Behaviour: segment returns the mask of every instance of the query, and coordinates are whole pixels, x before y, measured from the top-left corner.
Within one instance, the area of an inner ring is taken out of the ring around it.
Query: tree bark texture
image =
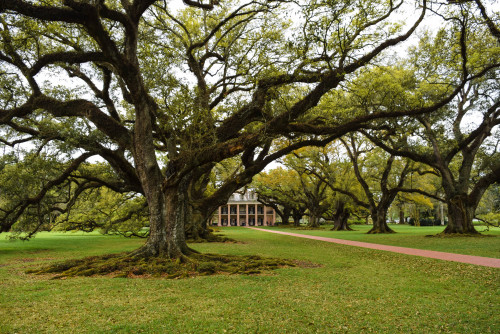
[[[295,227],[299,227],[300,225],[300,221],[302,217],[302,213],[298,212],[294,210],[292,213],[293,222]]]
[[[340,205],[337,209],[335,214],[334,217],[334,225],[332,229],[330,230],[337,231],[352,231],[348,224],[348,220],[350,216],[350,212],[349,211],[345,206],[346,205]]]
[[[443,233],[446,234],[452,234],[456,233],[463,234],[478,234],[478,232],[475,228],[473,224],[473,219],[475,211],[475,206],[468,203],[467,196],[465,195],[458,195],[453,197],[447,201],[448,213],[448,224]]]
[[[287,207],[284,207],[283,210],[277,211],[280,216],[282,220],[282,224],[287,225],[288,225],[290,216],[291,214],[291,208]]]
[[[134,131],[134,160],[141,185],[148,204],[150,224],[150,232],[147,243],[133,253],[138,256],[163,256],[174,257],[179,255],[179,247],[172,248],[172,244],[175,244],[171,234],[167,233],[167,221],[171,219],[172,197],[171,193],[166,194],[162,189],[163,176],[157,162],[154,147],[152,133],[152,121],[150,115],[150,110],[147,103],[143,102],[140,107],[136,108],[136,121]]]
[[[312,214],[310,214],[309,219],[308,227],[315,228],[321,227],[320,226],[320,220],[319,216]]]
[[[402,204],[399,208],[399,224],[404,224],[405,222],[405,217],[404,208]]]
[[[380,207],[376,208],[378,209],[372,210],[371,214],[373,222],[373,227],[367,232],[368,234],[387,233],[396,233],[388,226],[386,216],[387,218],[387,208],[378,206]]]

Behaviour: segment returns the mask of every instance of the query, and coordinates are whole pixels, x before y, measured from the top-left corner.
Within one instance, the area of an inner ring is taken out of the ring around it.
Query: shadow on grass
[[[0,256],[7,255],[29,254],[37,254],[50,251],[53,249],[45,248],[41,248],[33,247],[35,248],[24,249],[20,250],[20,249],[13,248],[9,249],[1,249],[0,247]]]
[[[429,235],[425,235],[425,237],[434,238],[460,238],[464,237],[469,238],[483,238],[498,237],[495,235],[489,235],[481,234],[481,232],[475,233],[452,233],[450,234],[442,232],[442,233],[435,234]]]

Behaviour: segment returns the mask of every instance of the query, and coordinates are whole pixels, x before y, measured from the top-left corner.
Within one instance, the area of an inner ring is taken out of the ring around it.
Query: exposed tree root
[[[297,261],[274,258],[264,258],[257,256],[244,256],[209,254],[192,254],[175,259],[171,259],[164,257],[152,257],[148,258],[131,256],[130,253],[123,253],[89,257],[65,261],[47,266],[40,269],[30,270],[26,273],[43,274],[54,274],[53,279],[80,276],[99,276],[108,275],[114,277],[151,277],[182,278],[202,275],[225,274],[256,274],[283,267],[292,267],[300,265]]]
[[[366,233],[368,234],[379,234],[386,233],[384,234],[396,233],[395,231],[389,228],[387,229],[377,229],[373,228]]]
[[[235,240],[224,236],[225,235],[221,235],[210,233],[204,237],[192,238],[186,239],[187,243],[204,243],[208,242],[225,243],[235,243],[239,242]]]
[[[372,228],[366,233],[368,234],[382,234],[397,233],[389,227],[385,222],[381,222],[383,223],[375,224],[374,224]]]

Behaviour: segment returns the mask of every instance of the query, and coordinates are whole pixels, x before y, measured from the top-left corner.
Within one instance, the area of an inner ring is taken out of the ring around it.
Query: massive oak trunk
[[[148,197],[149,223],[150,232],[146,243],[132,254],[146,257],[155,256],[164,256],[169,254],[168,238],[166,226],[167,217],[166,210],[166,203],[161,190],[157,195],[156,199],[152,200]]]
[[[137,116],[134,131],[134,159],[139,178],[148,204],[150,225],[150,234],[145,244],[132,254],[139,256],[165,256],[171,258],[178,258],[188,251],[184,233],[184,223],[188,215],[187,204],[188,199],[187,192],[187,181],[180,181],[164,187],[165,178],[162,173],[157,161],[152,133],[151,108],[145,101],[143,106],[136,109]]]
[[[394,200],[397,192],[393,191],[387,191],[381,195],[382,197],[377,205],[372,205],[370,209],[370,213],[373,221],[373,227],[367,232],[368,234],[385,233],[395,233],[395,231],[390,228],[387,223],[387,214],[390,206]]]
[[[448,215],[448,224],[443,233],[446,234],[451,234],[455,233],[464,234],[476,234],[478,233],[473,224],[473,219],[475,211],[475,205],[468,203],[467,195],[457,195],[448,200],[447,199]]]
[[[191,252],[186,242],[185,233],[185,222],[190,219],[190,213],[188,204],[185,193],[181,187],[171,187],[163,191],[158,201],[148,201],[150,217],[150,234],[145,244],[133,253],[134,255],[147,257],[156,256],[163,256],[171,258],[178,258]]]
[[[171,210],[176,206],[177,197],[175,188],[170,188],[165,191],[162,188],[164,178],[158,165],[156,157],[152,133],[151,108],[147,102],[143,100],[138,105],[136,109],[136,120],[134,128],[134,160],[142,188],[148,204],[150,227],[150,233],[145,245],[138,249],[133,254],[137,256],[158,256],[177,257],[181,255],[182,244],[180,244],[181,240],[175,239],[175,234],[172,229],[176,213]]]
[[[339,231],[341,230],[346,231],[352,231],[348,224],[348,220],[350,216],[350,212],[349,211],[345,206],[345,204],[341,204],[337,209],[335,214],[334,217],[334,225],[332,229],[330,230]]]
[[[210,242],[213,241],[220,242],[225,239],[213,233],[213,229],[210,228],[209,223],[213,215],[217,210],[217,206],[213,206],[209,208],[199,208],[195,205],[190,205],[190,217],[186,220],[185,229],[185,235],[187,240],[201,242],[206,241]]]
[[[367,232],[368,234],[387,233],[396,233],[388,226],[387,221],[387,216],[388,206],[387,208],[383,206],[379,205],[379,207],[371,211],[371,215],[373,222],[373,227]]]

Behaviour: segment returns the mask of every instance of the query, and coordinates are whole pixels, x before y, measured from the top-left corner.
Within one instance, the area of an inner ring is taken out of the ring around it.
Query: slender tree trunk
[[[282,224],[288,225],[291,212],[291,209],[288,207],[284,207],[282,211],[281,209],[281,213],[280,215],[282,219]]]
[[[456,233],[461,234],[478,234],[478,233],[474,226],[472,221],[474,216],[475,210],[474,206],[467,203],[467,195],[458,195],[453,197],[447,201],[448,213],[448,224],[443,233],[446,234],[452,234]]]
[[[389,228],[386,217],[387,217],[387,210],[389,209],[383,206],[379,205],[379,207],[373,210],[372,210],[371,214],[373,222],[373,227],[367,232],[368,234],[389,233],[394,233],[396,232]]]
[[[399,224],[404,224],[405,222],[404,208],[403,205],[400,205],[399,208]]]
[[[308,228],[309,227],[315,228],[320,227],[319,219],[315,214],[311,214],[309,220]]]
[[[293,211],[292,216],[293,217],[294,225],[295,227],[299,227],[300,225],[300,221],[302,217],[302,214],[295,211]]]

